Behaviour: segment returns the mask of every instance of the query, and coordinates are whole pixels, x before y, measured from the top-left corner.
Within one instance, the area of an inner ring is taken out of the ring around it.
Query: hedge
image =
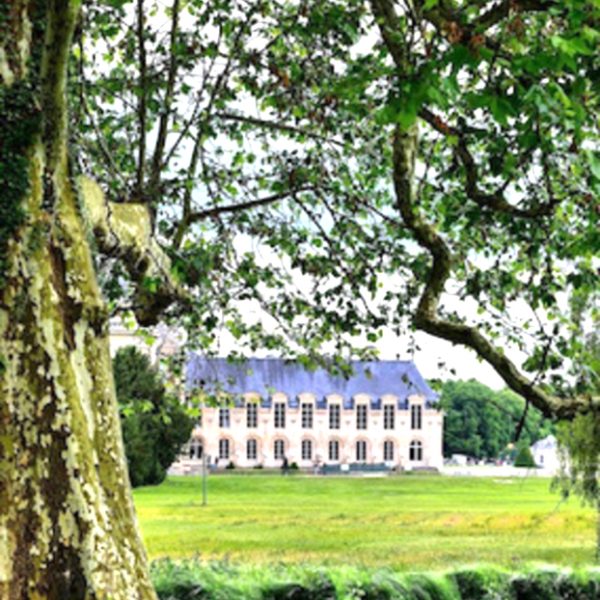
[[[374,570],[345,567],[320,568],[309,565],[282,565],[260,566],[221,562],[181,561],[161,560],[152,564],[152,577],[160,600],[414,600],[600,600],[600,568],[570,570],[553,567],[535,568],[515,573],[490,566],[474,566],[441,573],[407,573],[384,569]]]

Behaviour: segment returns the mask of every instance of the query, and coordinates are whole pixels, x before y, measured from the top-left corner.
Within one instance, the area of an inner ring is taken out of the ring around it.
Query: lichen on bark
[[[148,576],[147,562],[137,527],[124,458],[108,345],[107,315],[96,279],[92,257],[67,158],[66,110],[65,89],[68,52],[78,6],[69,0],[27,1],[18,16],[46,11],[44,36],[29,36],[25,25],[13,29],[22,36],[16,45],[33,44],[27,54],[41,57],[37,67],[43,76],[35,85],[36,69],[30,64],[26,70],[3,64],[1,71],[11,70],[13,79],[2,76],[0,119],[3,126],[0,153],[0,176],[15,182],[12,206],[19,216],[0,232],[3,280],[0,290],[0,356],[4,357],[0,377],[0,598],[142,599],[156,598]],[[17,106],[25,118],[18,119],[8,106]]]

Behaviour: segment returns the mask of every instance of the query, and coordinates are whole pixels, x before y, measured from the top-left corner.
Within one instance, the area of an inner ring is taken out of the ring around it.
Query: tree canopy
[[[597,320],[598,275],[592,258],[598,247],[597,202],[600,177],[596,115],[598,110],[598,7],[583,1],[455,4],[443,1],[406,4],[385,0],[338,2],[179,2],[168,6],[148,0],[118,1],[87,6],[79,32],[71,88],[81,167],[101,182],[107,199],[115,203],[141,203],[150,210],[151,230],[171,262],[166,285],[164,262],[155,270],[139,269],[141,257],[135,254],[128,273],[137,281],[137,291],[122,299],[123,262],[114,259],[116,245],[102,236],[110,251],[101,266],[105,288],[115,307],[133,309],[142,323],[154,322],[163,308],[185,321],[198,344],[210,347],[223,327],[253,350],[261,346],[314,362],[324,352],[340,357],[352,352],[371,356],[382,332],[391,328],[401,335],[415,328],[471,348],[498,371],[509,386],[548,415],[569,416],[590,406],[592,373],[580,338]],[[248,321],[248,306],[261,316]]]

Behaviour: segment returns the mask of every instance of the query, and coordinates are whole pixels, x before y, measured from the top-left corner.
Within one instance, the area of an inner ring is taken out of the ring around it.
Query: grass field
[[[209,506],[201,507],[201,480],[195,477],[171,478],[160,486],[137,489],[134,495],[143,535],[151,558],[199,556],[204,559],[229,559],[256,564],[271,562],[306,562],[324,565],[389,566],[400,569],[428,569],[449,568],[466,563],[483,562],[515,568],[538,561],[573,566],[588,564],[594,560],[595,512],[582,508],[575,499],[563,504],[557,495],[549,491],[549,480],[531,478],[523,480],[426,476],[405,476],[381,479],[232,474],[212,476],[209,480]]]

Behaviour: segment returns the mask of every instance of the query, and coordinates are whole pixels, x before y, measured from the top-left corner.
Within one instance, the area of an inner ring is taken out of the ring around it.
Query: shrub
[[[499,594],[508,587],[508,578],[506,574],[494,569],[482,567],[475,567],[456,571],[451,576],[454,580],[461,598],[467,598],[470,600],[487,600],[492,593]]]
[[[511,581],[511,586],[515,600],[539,600],[543,598],[545,600],[562,600],[556,588],[556,573],[548,572],[542,573],[528,573],[514,577]]]
[[[203,563],[196,560],[176,562],[162,559],[152,564],[152,579],[160,600],[426,600],[598,600],[600,596],[600,571],[535,570],[510,576],[509,572],[487,567],[475,567],[462,569],[446,574],[427,573],[405,574],[385,569],[374,570],[357,568],[335,567],[326,570],[307,565],[294,566],[288,565],[255,566],[230,563],[226,561]]]
[[[309,583],[289,583],[277,584],[263,591],[261,600],[335,600],[337,596],[336,591],[331,581],[324,576],[321,580],[312,585]]]
[[[290,470],[299,470],[299,467],[297,463],[296,462],[292,462],[290,465]]]
[[[194,424],[194,418],[189,415],[176,397],[167,394],[158,371],[151,366],[148,357],[132,346],[118,350],[113,362],[116,391],[119,405],[123,437],[130,479],[133,487],[159,483],[164,480],[167,470],[177,456],[183,444],[188,441]]]
[[[533,468],[537,466],[532,455],[530,448],[525,444],[521,444],[518,449],[514,462],[514,466],[518,467],[522,467]]]
[[[235,463],[234,465],[233,461],[228,461],[230,462],[226,465],[225,469],[230,470],[236,469],[235,468]]]

